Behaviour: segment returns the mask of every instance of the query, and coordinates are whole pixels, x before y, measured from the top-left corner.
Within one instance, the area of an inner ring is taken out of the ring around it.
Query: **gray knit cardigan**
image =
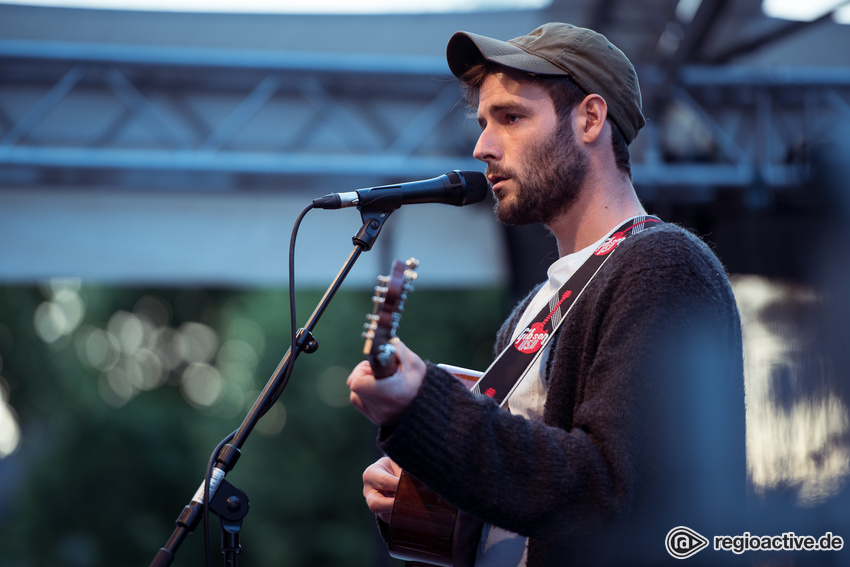
[[[542,423],[512,415],[486,398],[476,398],[448,374],[429,362],[422,388],[398,424],[379,430],[378,443],[388,456],[461,509],[482,520],[529,537],[528,567],[563,565],[650,565],[677,564],[664,548],[666,532],[683,524],[703,533],[720,533],[744,499],[744,408],[742,343],[739,314],[724,268],[709,248],[691,233],[672,224],[664,224],[626,239],[587,287],[556,334],[545,372],[548,392]],[[533,292],[516,307],[498,334],[497,351],[505,346]],[[717,560],[709,550],[700,554],[705,561]],[[700,565],[697,555],[688,565]]]

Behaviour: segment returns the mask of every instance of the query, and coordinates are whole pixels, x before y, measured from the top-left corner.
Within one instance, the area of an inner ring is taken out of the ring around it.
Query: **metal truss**
[[[635,178],[643,186],[718,187],[747,188],[755,199],[758,191],[798,187],[806,182],[812,165],[825,145],[840,142],[846,126],[850,125],[850,68],[770,68],[685,66],[680,69],[672,81],[656,68],[645,70],[642,82],[644,92],[649,92],[649,122],[641,144],[636,142]]]
[[[466,130],[457,82],[446,77],[445,62],[435,59],[322,55],[216,50],[176,49],[0,41],[0,164],[7,173],[0,178],[0,183],[44,182],[56,177],[136,182],[152,184],[169,183],[167,173],[218,173],[218,188],[228,189],[233,180],[228,174],[253,176],[255,185],[264,185],[263,178],[310,176],[381,177],[425,175],[457,169],[479,168],[470,155],[472,129]]]
[[[477,134],[476,121],[466,119],[458,88],[441,58],[381,57],[341,54],[317,54],[9,41],[0,41],[0,186],[75,184],[173,189],[214,190],[265,189],[338,184],[341,177],[350,182],[429,177],[454,169],[482,169],[470,156]],[[683,64],[673,69],[652,65],[639,69],[649,124],[631,147],[635,182],[641,188],[792,187],[804,179],[815,145],[837,123],[850,121],[850,69],[774,69]],[[674,192],[687,198],[689,191]]]

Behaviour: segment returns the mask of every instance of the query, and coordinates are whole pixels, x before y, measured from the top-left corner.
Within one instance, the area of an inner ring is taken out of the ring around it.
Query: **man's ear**
[[[607,102],[599,95],[595,94],[591,94],[586,96],[582,102],[577,106],[577,114],[579,134],[584,142],[588,144],[595,143],[599,138],[606,122],[607,116]]]

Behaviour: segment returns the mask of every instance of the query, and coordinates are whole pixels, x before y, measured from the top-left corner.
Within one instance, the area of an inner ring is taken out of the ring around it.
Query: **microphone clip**
[[[370,251],[384,224],[391,214],[396,209],[386,210],[379,210],[368,207],[359,207],[363,224],[359,231],[352,239],[353,243],[366,251]]]

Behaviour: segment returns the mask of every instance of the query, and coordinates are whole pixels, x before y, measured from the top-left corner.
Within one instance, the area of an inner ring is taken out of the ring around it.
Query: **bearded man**
[[[360,363],[348,378],[352,403],[379,428],[378,444],[387,455],[364,471],[364,497],[386,535],[402,467],[483,526],[469,560],[477,566],[622,565],[662,565],[679,559],[664,538],[678,526],[733,531],[724,521],[745,495],[743,366],[740,321],[725,270],[706,244],[686,230],[646,214],[633,186],[628,147],[644,124],[637,74],[626,56],[599,33],[567,24],[551,23],[507,42],[467,32],[454,33],[448,44],[447,60],[477,118],[481,133],[472,155],[486,164],[498,219],[505,224],[543,223],[556,239],[560,257],[548,269],[548,278],[514,309],[497,336],[497,358],[483,379],[511,385],[503,400],[474,395],[445,371],[398,344],[399,372],[377,381],[368,363]],[[718,561],[709,550],[689,562]]]

